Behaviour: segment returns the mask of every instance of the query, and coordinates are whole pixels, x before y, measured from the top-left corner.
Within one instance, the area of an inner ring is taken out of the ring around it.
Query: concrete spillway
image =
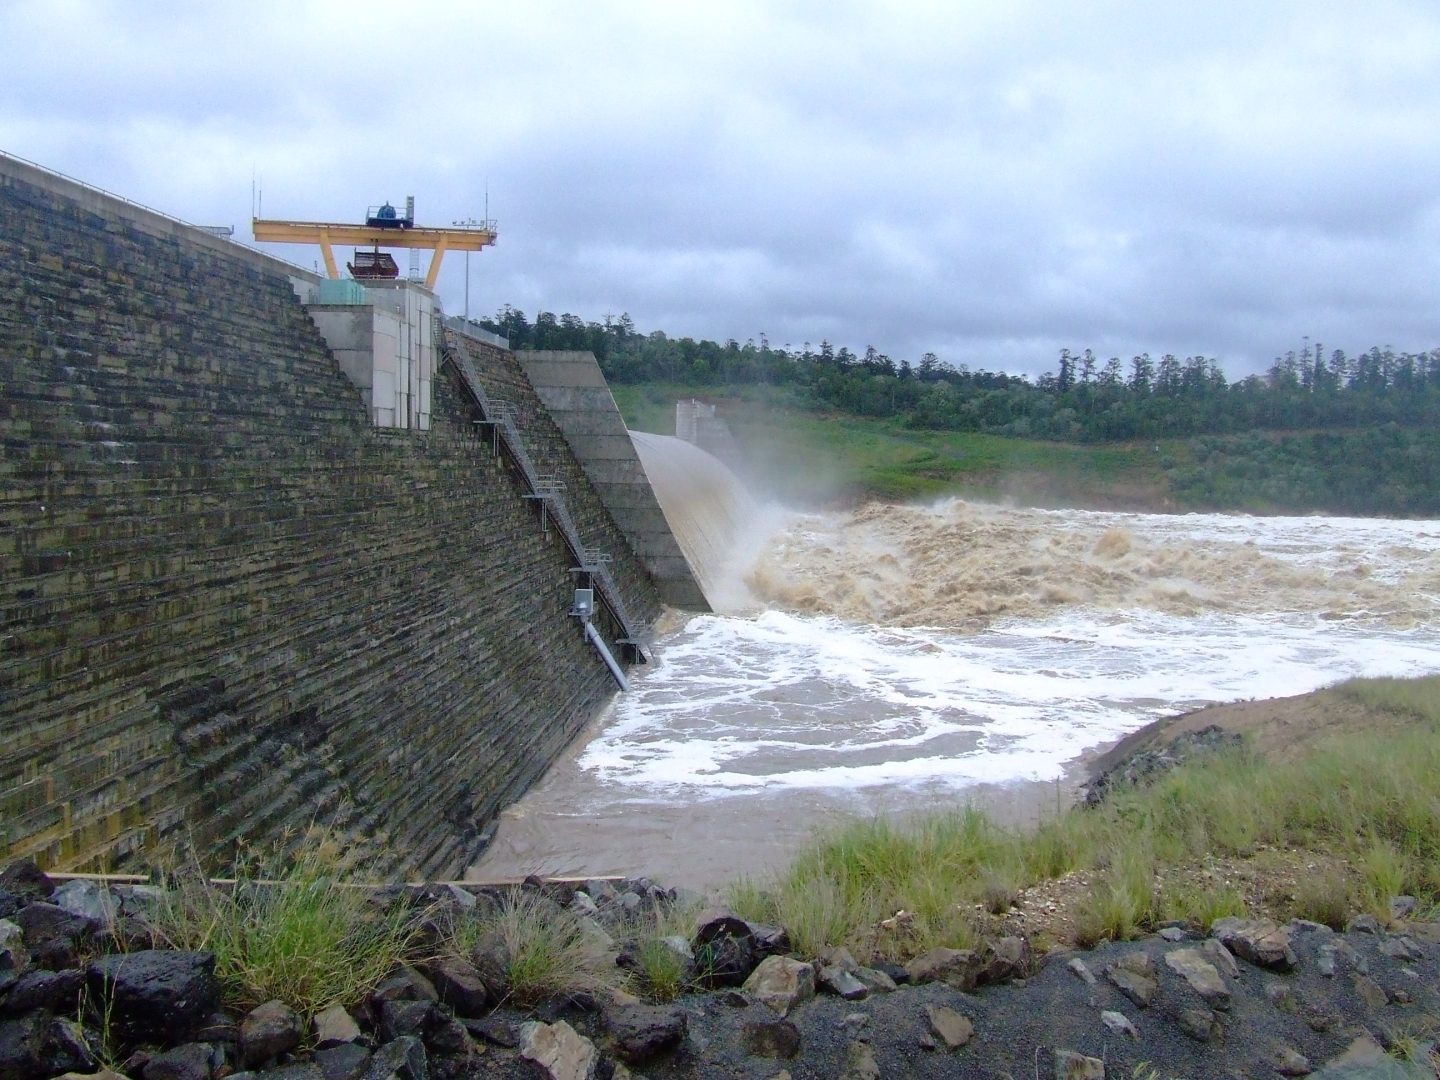
[[[712,608],[723,610],[733,606],[731,594],[735,559],[757,517],[756,504],[726,464],[705,451],[677,437],[632,431],[629,435],[672,532]]]

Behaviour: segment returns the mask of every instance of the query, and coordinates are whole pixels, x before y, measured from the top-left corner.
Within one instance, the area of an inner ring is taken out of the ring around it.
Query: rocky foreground
[[[1440,1027],[1440,923],[1416,920],[1412,902],[1397,897],[1389,926],[1363,915],[1342,933],[1314,923],[1273,924],[1225,918],[1206,930],[1173,926],[1142,940],[1035,958],[1022,938],[998,938],[977,952],[937,949],[903,965],[862,966],[842,949],[818,957],[790,955],[783,929],[752,925],[723,912],[703,915],[693,938],[669,941],[683,955],[707,958],[695,975],[707,988],[665,1004],[648,1005],[621,991],[570,995],[525,1011],[513,1007],[493,957],[419,959],[397,970],[359,1005],[304,1017],[273,1001],[240,1016],[223,1010],[211,953],[155,948],[143,931],[145,910],[157,899],[154,886],[52,880],[27,863],[0,873],[0,1079],[89,1075],[136,1080],[239,1080],[254,1076],[295,1080],[406,1080],[476,1076],[578,1079],[628,1076],[793,1078],[956,1077],[1174,1078],[1435,1076],[1429,1052]],[[675,899],[649,882],[595,881],[584,886],[528,883],[591,922],[613,943],[617,965],[629,964],[624,934],[637,907]],[[391,890],[383,902],[410,905],[432,920],[492,901],[487,889],[448,885]]]

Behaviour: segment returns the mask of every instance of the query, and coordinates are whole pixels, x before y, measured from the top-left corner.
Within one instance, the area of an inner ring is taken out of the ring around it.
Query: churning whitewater
[[[618,698],[588,739],[506,815],[477,876],[523,873],[647,873],[669,881],[707,883],[776,865],[817,826],[841,814],[916,809],[969,797],[1013,821],[1054,807],[1078,758],[1158,718],[1210,703],[1302,693],[1352,675],[1411,674],[1440,670],[1440,522],[1336,518],[1254,518],[1220,515],[1170,516],[1003,508],[950,500],[931,507],[868,506],[852,512],[770,515],[758,553],[735,570],[746,605],[686,620],[656,642],[654,664],[634,672],[631,692]]]

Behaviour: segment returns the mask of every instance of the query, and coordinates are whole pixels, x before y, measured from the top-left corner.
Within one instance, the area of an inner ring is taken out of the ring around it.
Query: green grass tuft
[[[614,964],[611,944],[596,926],[533,889],[516,888],[506,892],[492,908],[481,907],[456,921],[451,929],[448,948],[462,958],[471,959],[478,948],[498,960],[508,997],[521,1006],[533,1006],[554,998],[607,992],[621,985],[621,974]]]
[[[1426,723],[1440,723],[1440,675],[1419,678],[1394,678],[1388,677],[1351,679],[1334,687],[1338,692],[1375,709],[1406,714]]]
[[[1206,930],[1217,919],[1229,916],[1245,917],[1249,913],[1244,896],[1230,885],[1186,886],[1177,884],[1162,888],[1158,903],[1158,914],[1161,921],[1177,920]]]
[[[352,872],[338,843],[326,833],[311,831],[281,869],[277,864],[242,866],[233,887],[225,888],[212,883],[197,871],[187,874],[177,889],[170,891],[156,918],[156,931],[176,947],[213,951],[224,1001],[242,1011],[277,998],[306,1017],[335,1004],[355,1006],[401,962],[416,936],[416,915],[395,904],[383,909],[372,903],[369,890],[347,886],[344,879]]]
[[[1440,774],[1440,676],[1411,680],[1356,680],[1339,688],[1398,720],[1385,740],[1358,734],[1331,737],[1295,760],[1264,761],[1243,746],[1188,763],[1144,787],[1113,792],[1098,808],[1066,811],[1028,833],[1002,828],[975,809],[948,810],[899,822],[879,818],[851,823],[816,838],[781,875],[769,882],[742,881],[730,895],[739,914],[787,926],[801,952],[815,953],[827,945],[848,945],[858,954],[913,955],[935,946],[973,941],[975,908],[998,911],[1019,889],[1078,870],[1100,871],[1076,916],[1083,940],[1130,937],[1164,917],[1208,923],[1223,915],[1245,913],[1245,899],[1231,887],[1178,887],[1156,896],[1155,867],[1194,865],[1213,855],[1244,858],[1266,849],[1316,852],[1352,869],[1323,871],[1301,882],[1293,913],[1332,925],[1342,924],[1360,906],[1385,917],[1390,896],[1408,892],[1426,906],[1440,905],[1440,799],[1433,779]]]

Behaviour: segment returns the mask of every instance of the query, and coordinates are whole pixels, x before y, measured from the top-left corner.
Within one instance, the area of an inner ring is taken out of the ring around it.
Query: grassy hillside
[[[1306,918],[1340,927],[1358,911],[1389,921],[1391,896],[1410,895],[1432,919],[1440,901],[1440,808],[1433,779],[1440,764],[1440,675],[1414,679],[1359,679],[1301,698],[1252,703],[1194,714],[1195,727],[1219,718],[1229,730],[1244,729],[1243,745],[1196,757],[1145,786],[1115,788],[1098,807],[1064,810],[1031,832],[1003,828],[973,807],[897,820],[878,818],[844,823],[818,837],[784,872],[762,882],[739,882],[731,897],[743,916],[786,926],[802,952],[844,943],[858,955],[911,956],[936,946],[971,948],[987,933],[1014,928],[1005,922],[1016,903],[1029,911],[1023,929],[1040,947],[1134,937],[1173,919],[1203,927],[1224,914]],[[1329,718],[1312,730],[1305,723],[1313,708]]]
[[[795,504],[849,503],[868,499],[907,501],[950,495],[1031,505],[1155,511],[1226,511],[1264,514],[1324,512],[1387,516],[1440,516],[1440,490],[1430,478],[1440,474],[1440,433],[1390,424],[1322,430],[1252,432],[1170,439],[1073,443],[916,427],[899,418],[865,417],[823,408],[793,389],[764,386],[702,388],[675,383],[614,386],[613,391],[630,427],[665,434],[674,433],[674,402],[692,396],[716,405],[733,430],[752,486]]]
[[[1158,509],[1172,505],[1154,444],[1074,445],[960,432],[915,430],[895,420],[857,417],[814,409],[782,393],[752,386],[722,395],[708,389],[666,384],[612,386],[616,400],[630,428],[673,435],[675,401],[695,396],[716,405],[731,427],[751,478],[757,486],[789,502],[808,503],[924,499],[950,495],[1034,503]]]

